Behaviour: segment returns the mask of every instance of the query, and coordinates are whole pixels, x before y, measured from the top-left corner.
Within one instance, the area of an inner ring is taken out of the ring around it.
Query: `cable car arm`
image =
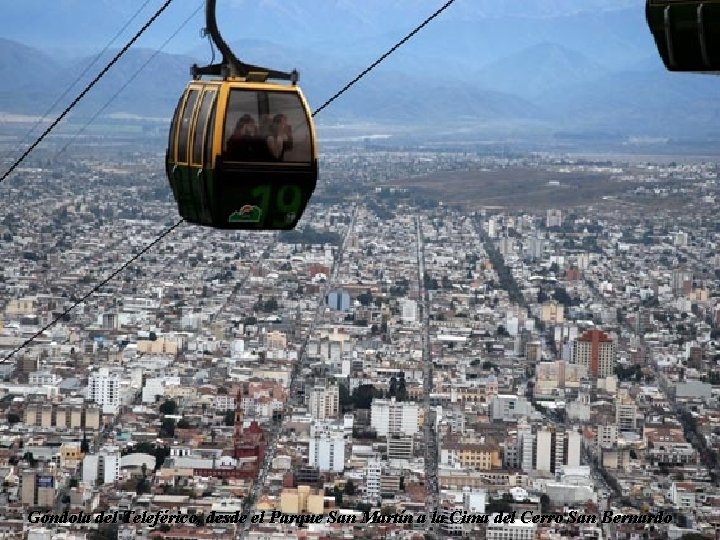
[[[264,78],[284,80],[289,80],[296,83],[299,75],[296,70],[289,73],[244,63],[237,58],[220,34],[217,24],[216,13],[216,0],[206,0],[206,31],[223,56],[222,64],[213,64],[201,67],[196,65],[192,66],[191,71],[192,77],[196,79],[203,75],[214,75],[226,77],[232,77],[236,76],[247,77],[251,73],[264,74]]]

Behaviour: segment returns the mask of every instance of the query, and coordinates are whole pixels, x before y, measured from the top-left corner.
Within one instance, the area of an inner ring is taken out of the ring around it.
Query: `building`
[[[265,337],[265,343],[268,350],[284,350],[287,346],[287,337],[285,333],[276,330],[267,333]]]
[[[532,426],[523,419],[518,422],[518,437],[519,461],[523,472],[531,472],[533,469],[533,452],[535,439],[532,430]]]
[[[532,523],[523,523],[518,519],[511,523],[495,523],[495,519],[499,514],[490,514],[486,532],[485,540],[534,540],[537,525]]]
[[[351,300],[350,295],[346,292],[342,290],[337,290],[329,293],[326,298],[326,305],[332,309],[337,311],[344,312],[349,311],[351,306]]]
[[[24,470],[19,476],[20,481],[19,490],[21,504],[29,506],[34,506],[50,508],[54,506],[56,493],[55,488],[55,479],[53,475],[34,470]]]
[[[413,402],[397,402],[394,397],[388,400],[382,399],[373,399],[371,406],[371,427],[374,428],[379,437],[384,437],[395,434],[412,436],[418,432],[418,417],[419,407],[417,403]]]
[[[541,314],[541,320],[548,323],[553,325],[560,324],[564,322],[564,306],[555,302],[549,302],[542,305]]]
[[[585,367],[589,376],[595,379],[600,378],[605,378],[613,375],[615,366],[615,345],[611,338],[605,333],[597,329],[593,329],[586,332],[573,342],[573,350],[572,355],[573,363]]]
[[[637,427],[637,406],[634,399],[632,399],[625,391],[620,393],[616,402],[615,401],[616,413],[616,420],[617,430],[620,432],[629,432],[636,431]]]
[[[309,400],[309,412],[314,420],[324,421],[338,418],[340,410],[339,387],[335,384],[328,386],[318,385],[311,390]]]
[[[110,484],[116,482],[120,477],[120,453],[117,447],[105,447],[95,454],[86,455],[83,460],[83,482],[93,486],[97,484]]]
[[[366,500],[369,501],[375,502],[380,499],[381,491],[382,466],[380,462],[376,461],[372,461],[367,464],[365,477]]]
[[[280,495],[280,511],[285,514],[323,514],[324,510],[324,494],[321,490],[316,492],[306,485],[302,485],[294,489],[283,489]]]
[[[88,380],[88,391],[87,395],[89,399],[101,405],[104,414],[118,414],[121,402],[120,395],[120,374],[116,372],[112,372],[107,368],[101,368],[91,375]]]
[[[52,427],[70,429],[78,429],[95,431],[99,430],[102,416],[100,408],[94,404],[79,403],[75,404],[47,404],[33,403],[26,406],[24,416],[24,422],[26,426]]]
[[[514,421],[521,417],[528,416],[532,414],[533,409],[530,403],[524,397],[513,395],[502,394],[493,397],[491,404],[491,417],[493,420]]]
[[[413,459],[414,445],[413,437],[394,435],[387,437],[387,444],[388,460],[409,460]]]
[[[548,209],[546,215],[546,227],[550,228],[551,227],[562,227],[562,211],[558,209]]]
[[[321,473],[328,472],[340,473],[344,472],[345,452],[344,430],[339,425],[337,429],[333,429],[334,426],[326,424],[314,424],[311,428],[309,447],[309,465],[318,468]]]
[[[459,439],[455,437],[449,436],[443,439],[441,443],[440,456],[440,464],[452,467],[460,466],[462,468],[477,470],[485,470],[498,469],[502,468],[502,457],[499,445],[494,441],[483,439],[463,438]]]
[[[417,321],[417,317],[418,311],[417,302],[413,300],[407,299],[403,299],[400,301],[401,317],[402,321],[406,323],[413,323]]]

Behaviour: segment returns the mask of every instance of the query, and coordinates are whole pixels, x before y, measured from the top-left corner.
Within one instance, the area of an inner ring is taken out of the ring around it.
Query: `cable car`
[[[201,67],[194,65],[191,69],[192,78],[179,101],[171,123],[166,158],[166,173],[181,216],[190,223],[222,229],[261,230],[292,230],[301,217],[316,186],[318,171],[315,128],[309,107],[297,83],[297,72],[286,73],[243,63],[237,59],[219,34],[215,17],[215,0],[206,0],[207,32],[223,55],[222,63]],[[290,84],[279,83],[274,80],[289,80]],[[203,80],[205,75],[214,77]]]
[[[720,72],[720,0],[646,0],[646,18],[660,54],[667,69],[671,71],[696,72]]]

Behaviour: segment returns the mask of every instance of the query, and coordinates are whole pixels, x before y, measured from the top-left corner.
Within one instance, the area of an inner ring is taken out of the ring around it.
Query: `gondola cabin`
[[[700,72],[720,72],[720,0],[647,0],[646,7],[647,22],[653,35],[659,52],[667,69],[671,71]]]
[[[217,80],[195,80],[189,83],[177,106],[170,128],[166,162],[166,171],[181,217],[192,223],[223,229],[280,230],[293,229],[302,215],[315,188],[318,172],[315,130],[309,108],[298,86],[266,82],[261,74],[254,78],[252,73],[248,77]]]

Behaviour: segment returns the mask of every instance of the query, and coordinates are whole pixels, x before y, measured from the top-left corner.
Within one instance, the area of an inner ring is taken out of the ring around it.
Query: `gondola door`
[[[189,164],[189,173],[192,189],[192,197],[199,211],[198,213],[199,223],[206,224],[212,223],[212,202],[214,198],[214,184],[215,180],[212,162],[212,152],[213,138],[212,127],[214,123],[217,91],[215,86],[206,85],[198,98],[198,102],[192,124],[192,136],[190,141]]]

